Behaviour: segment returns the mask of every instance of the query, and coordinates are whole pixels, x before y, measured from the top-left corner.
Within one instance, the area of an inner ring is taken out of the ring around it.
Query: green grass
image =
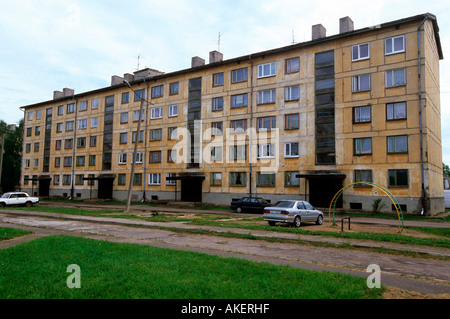
[[[0,299],[36,299],[86,299],[142,298],[159,299],[260,299],[299,299],[303,298],[340,299],[380,298],[384,289],[367,289],[366,279],[343,274],[311,271],[265,263],[258,263],[235,258],[225,258],[192,252],[180,251],[129,244],[122,244],[65,236],[53,236],[36,240],[0,251]],[[79,265],[81,272],[81,289],[69,289],[66,284],[67,278],[73,274],[67,272],[67,267],[72,264]]]
[[[22,229],[4,228],[0,227],[0,241],[7,240],[17,237],[23,236],[29,234],[33,233],[32,232],[21,230]]]

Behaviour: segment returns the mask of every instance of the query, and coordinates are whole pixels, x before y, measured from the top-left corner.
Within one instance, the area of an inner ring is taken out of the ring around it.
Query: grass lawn
[[[122,244],[65,236],[53,236],[36,240],[0,251],[0,299],[30,298],[35,299],[72,299],[113,299],[117,298],[182,299],[283,299],[287,298],[298,299],[330,298],[342,299],[381,298],[384,289],[368,289],[366,283],[366,279],[335,273],[309,271],[290,267],[259,263],[233,258],[224,258],[191,252],[180,251],[129,244]],[[71,289],[67,287],[67,278],[73,274],[67,271],[67,267],[73,264],[79,265],[81,273],[81,289]]]
[[[21,230],[22,229],[4,228],[0,227],[0,241],[11,239],[17,237],[23,236],[31,233],[32,232]]]

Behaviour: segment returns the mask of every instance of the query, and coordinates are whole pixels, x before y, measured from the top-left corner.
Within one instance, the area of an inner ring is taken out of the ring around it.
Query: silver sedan
[[[264,210],[263,217],[265,221],[268,221],[269,225],[273,226],[276,222],[289,223],[296,227],[300,227],[301,223],[306,222],[314,222],[318,225],[321,225],[323,222],[323,212],[315,209],[311,204],[305,201],[289,200],[284,200],[286,201],[281,201],[272,207],[266,207]]]

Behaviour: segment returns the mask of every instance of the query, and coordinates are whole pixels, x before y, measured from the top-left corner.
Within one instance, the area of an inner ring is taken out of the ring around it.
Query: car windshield
[[[9,198],[9,194],[7,193],[6,193],[2,195],[1,198]]]
[[[293,207],[295,202],[293,201],[281,201],[277,203],[274,207],[288,208],[292,208]]]

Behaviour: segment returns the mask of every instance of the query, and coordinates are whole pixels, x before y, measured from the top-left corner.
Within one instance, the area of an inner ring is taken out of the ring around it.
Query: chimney
[[[223,54],[221,52],[214,50],[209,53],[209,61],[210,65],[212,63],[219,62],[223,61]]]
[[[340,21],[340,31],[338,31],[342,34],[343,33],[354,31],[354,24],[351,18],[347,16],[348,17],[341,18]]]
[[[134,73],[134,80],[138,80],[156,76],[164,74],[165,73],[154,69],[148,68],[144,68],[146,69],[139,70],[135,72]]]
[[[312,26],[312,40],[316,40],[318,39],[325,38],[326,36],[326,30],[321,24],[317,24]]]
[[[123,78],[119,76],[113,75],[111,78],[111,86],[113,86],[122,84],[124,79]]]
[[[197,56],[196,56],[192,58],[191,63],[191,68],[202,66],[206,65],[205,64],[205,60]]]
[[[129,73],[125,73],[123,77],[124,79],[125,80],[129,82],[133,81],[134,79],[134,75],[133,75]]]
[[[62,98],[64,97],[64,93],[61,91],[54,91],[53,94],[53,99],[57,99]]]
[[[64,97],[72,97],[74,94],[74,90],[69,88],[64,88],[63,91]]]

